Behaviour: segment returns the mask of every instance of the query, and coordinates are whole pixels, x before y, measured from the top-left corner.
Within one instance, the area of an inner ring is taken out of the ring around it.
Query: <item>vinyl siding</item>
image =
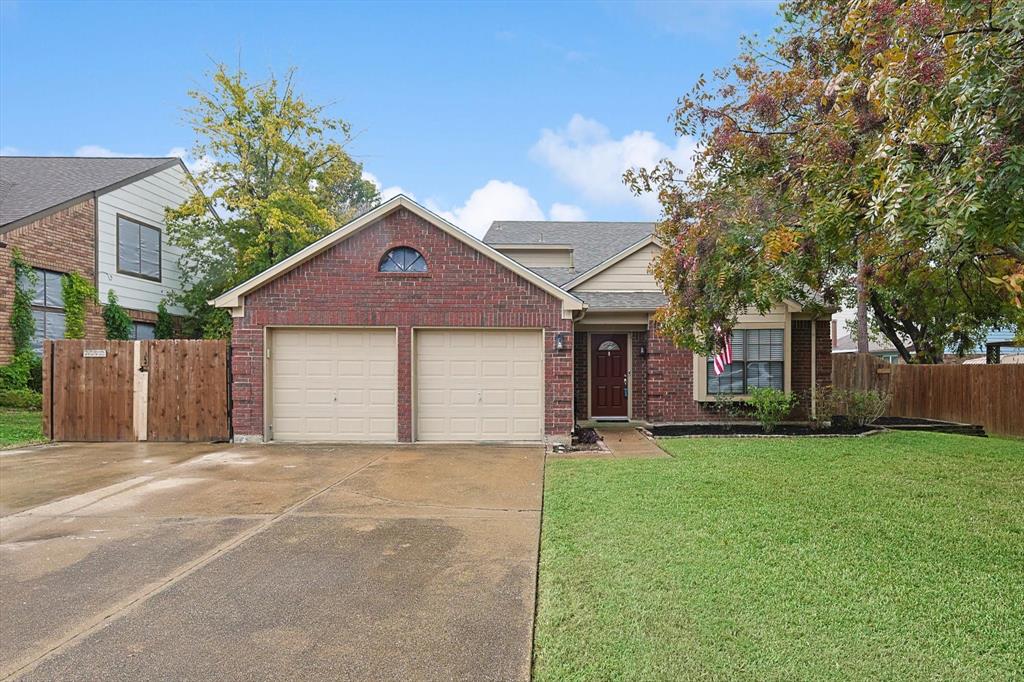
[[[181,166],[174,166],[98,197],[98,291],[101,301],[106,303],[109,290],[114,290],[121,305],[127,308],[148,311],[156,311],[158,303],[170,293],[181,290],[178,261],[181,251],[167,241],[164,213],[165,208],[178,206],[188,198],[195,189]],[[117,214],[161,229],[161,282],[153,281],[117,272]],[[183,309],[171,305],[170,312],[181,314]]]
[[[581,291],[661,291],[653,275],[648,271],[652,260],[659,250],[658,246],[651,244],[580,284],[575,289]]]

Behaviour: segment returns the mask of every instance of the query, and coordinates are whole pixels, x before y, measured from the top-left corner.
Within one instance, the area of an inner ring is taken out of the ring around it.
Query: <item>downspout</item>
[[[811,398],[810,415],[813,421],[816,417],[816,324],[817,320],[812,318],[811,323],[811,364],[811,379],[810,396]]]
[[[571,316],[573,340],[573,354],[575,355],[576,350],[575,343],[575,327],[578,322],[582,320],[586,313],[588,307],[584,302],[584,306],[579,312],[579,317],[576,317],[575,313]],[[572,376],[573,378],[571,396],[572,394],[572,418],[574,431],[576,424],[576,408],[575,401],[576,397],[575,376],[575,356],[573,359],[573,369]]]

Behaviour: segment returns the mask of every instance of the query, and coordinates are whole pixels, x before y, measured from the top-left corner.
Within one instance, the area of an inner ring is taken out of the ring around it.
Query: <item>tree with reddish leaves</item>
[[[707,352],[714,347],[717,327],[729,328],[739,313],[789,299],[819,310],[860,302],[870,310],[873,328],[890,340],[907,362],[940,363],[947,348],[966,350],[976,345],[991,327],[1022,325],[1021,288],[1024,283],[1024,1],[938,0],[791,0],[781,6],[782,24],[767,41],[746,40],[736,62],[701,81],[679,101],[673,117],[677,134],[695,136],[699,142],[692,170],[684,173],[670,162],[628,172],[625,180],[638,192],[657,191],[664,212],[658,233],[667,247],[653,266],[670,302],[659,314],[660,327],[680,345]]]

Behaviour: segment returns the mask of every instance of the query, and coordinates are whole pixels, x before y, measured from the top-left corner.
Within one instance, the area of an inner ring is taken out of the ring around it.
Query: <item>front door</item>
[[[591,333],[591,416],[596,417],[628,417],[627,374],[627,336],[623,334],[597,334]]]

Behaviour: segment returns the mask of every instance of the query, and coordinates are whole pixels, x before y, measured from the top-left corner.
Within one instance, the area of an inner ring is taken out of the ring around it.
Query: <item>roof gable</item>
[[[569,222],[559,221],[494,221],[482,241],[491,245],[503,245],[507,244],[524,245],[564,244],[572,246],[574,268],[531,268],[552,282],[561,286],[634,245],[638,241],[653,235],[656,223],[650,222],[612,222],[590,221]]]
[[[241,309],[245,295],[265,285],[326,250],[379,220],[393,211],[404,208],[459,241],[515,273],[563,302],[563,310],[581,310],[584,304],[581,300],[469,234],[403,195],[397,195],[294,254],[214,299],[211,303],[218,307]]]
[[[180,163],[180,159],[173,157],[146,158],[70,157],[35,157],[1,156],[0,161],[0,231],[8,231],[44,216],[48,213],[81,201],[92,193],[104,193]]]
[[[639,241],[571,280],[564,285],[566,289],[573,289],[627,260],[651,246],[661,249],[661,245],[653,235]],[[659,290],[655,282],[652,290]]]

